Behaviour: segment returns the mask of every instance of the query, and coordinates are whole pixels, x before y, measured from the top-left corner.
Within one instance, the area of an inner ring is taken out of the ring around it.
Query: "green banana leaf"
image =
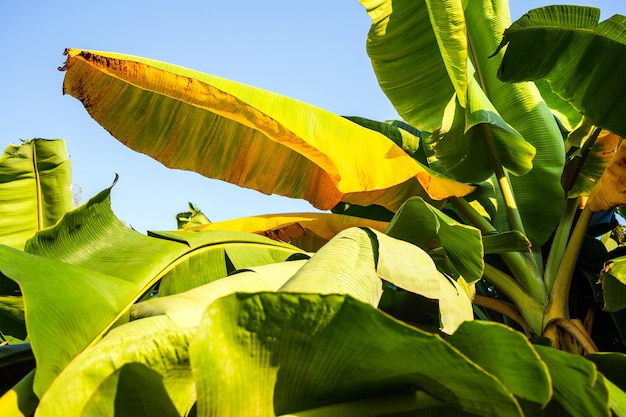
[[[97,344],[78,355],[65,369],[41,399],[37,414],[44,417],[102,415],[152,415],[155,405],[145,404],[152,398],[162,410],[159,415],[186,415],[191,409],[199,415],[309,415],[385,416],[419,409],[421,415],[522,415],[518,400],[523,400],[524,415],[556,415],[539,410],[548,403],[547,411],[559,410],[559,415],[584,416],[608,415],[609,403],[618,416],[624,392],[617,386],[608,383],[589,360],[540,346],[533,346],[520,334],[504,326],[486,322],[466,322],[451,336],[446,339],[403,325],[369,306],[344,295],[269,293],[239,294],[219,298],[211,303],[205,313],[191,323],[172,321],[170,314],[150,316],[116,327]],[[174,311],[190,301],[179,295],[170,296]]]
[[[544,405],[548,403],[553,395],[552,382],[548,368],[539,355],[525,337],[520,333],[500,324],[484,321],[472,321],[464,324],[452,335],[446,339],[452,345],[488,372],[497,377],[516,397]]]
[[[130,301],[137,297],[138,287],[131,282],[92,271],[55,260],[34,255],[6,246],[0,246],[0,272],[20,284],[24,300],[27,328],[37,366],[34,384],[34,392],[40,397],[71,359],[96,340],[120,318]]]
[[[614,416],[619,417],[626,417],[626,393],[616,385],[609,380],[605,379],[606,386],[609,393],[610,407],[612,412]]]
[[[534,247],[539,247],[549,239],[560,218],[564,194],[560,181],[564,165],[564,146],[559,127],[536,87],[531,83],[504,84],[497,79],[497,73],[502,54],[493,55],[502,34],[509,23],[508,2],[504,0],[494,2],[483,0],[465,8],[467,21],[470,22],[474,61],[474,66],[484,80],[483,87],[492,103],[506,122],[520,133],[537,151],[533,162],[533,169],[527,174],[520,177],[514,176],[510,177],[518,209],[522,218],[526,234]],[[506,230],[503,206],[500,200],[498,213],[494,221],[499,230]],[[500,199],[500,193],[495,196]]]
[[[162,295],[187,289],[225,276],[233,269],[284,260],[294,254],[302,254],[301,249],[257,235],[239,232],[167,232],[153,233],[157,238],[143,235],[127,227],[115,217],[110,207],[110,188],[105,190],[77,209],[69,213],[54,227],[42,231],[26,243],[26,253],[0,245],[0,277],[17,282],[23,294],[27,330],[37,362],[35,392],[40,396],[69,361],[86,347],[94,343],[116,323],[126,321],[129,308],[160,281],[164,280]],[[71,342],[63,341],[62,334],[66,334]]]
[[[594,130],[597,128],[588,118],[584,118],[581,116],[580,122],[569,132],[567,136],[567,140],[566,144],[569,152],[571,152],[571,147],[582,148],[588,140],[592,138]]]
[[[165,316],[147,317],[115,328],[97,344],[77,356],[52,385],[43,397],[37,411],[40,416],[86,416],[97,411],[98,415],[110,416],[128,413],[147,416],[155,408],[142,405],[156,394],[164,415],[185,415],[197,399],[197,415],[276,415],[338,403],[345,408],[339,415],[382,415],[390,411],[448,404],[456,409],[480,410],[482,415],[520,415],[515,399],[498,380],[437,336],[406,327],[376,310],[347,296],[331,295],[261,293],[257,294],[236,294],[216,300],[194,327],[180,327]],[[379,396],[379,401],[366,410],[349,401]],[[398,401],[406,389],[427,391],[435,400],[421,392],[410,401]],[[529,377],[543,364],[538,361],[530,370],[520,370],[520,376]],[[484,397],[484,391],[492,389],[494,397]],[[185,302],[176,295],[171,297],[180,304]],[[128,401],[129,393],[134,396],[134,403]],[[536,385],[535,392],[540,391],[542,385]]]
[[[482,182],[494,174],[493,161],[489,156],[491,146],[496,148],[501,165],[517,176],[524,176],[533,168],[532,161],[535,156],[535,148],[524,140],[522,136],[501,117],[475,79],[471,78],[467,89],[467,103],[465,108],[461,106],[458,96],[454,97],[446,108],[441,128],[436,130],[433,135],[433,147],[434,153],[438,160],[450,175],[461,181],[468,182]],[[473,68],[470,64],[469,69],[472,77],[474,72]]]
[[[623,390],[626,389],[626,355],[622,353],[612,352],[599,352],[586,355],[585,358],[589,360],[595,364],[597,368],[607,379],[611,381]]]
[[[202,232],[173,231],[165,232],[149,232],[149,236],[180,242],[188,247],[188,253],[172,262],[161,278],[158,291],[159,296],[176,294],[224,277],[237,270],[248,267],[275,263],[286,260],[295,256],[299,259],[310,257],[300,249],[294,246],[251,233],[215,230]]]
[[[71,189],[71,162],[63,140],[31,139],[19,145],[9,145],[0,157],[0,243],[22,249],[26,241],[38,231],[53,225],[67,212],[74,208]]]
[[[542,97],[555,117],[567,132],[574,130],[577,125],[581,122],[582,116],[572,105],[551,90],[549,82],[543,80],[535,80],[534,82],[540,92]]]
[[[165,295],[181,292],[223,277],[236,269],[281,261],[296,253],[304,253],[296,247],[254,234],[232,231],[191,232],[187,231],[150,232],[148,237],[127,227],[115,216],[110,207],[110,188],[100,193],[78,209],[67,215],[56,227],[40,232],[27,243],[26,250],[31,253],[56,259],[130,281],[148,280],[151,286],[159,282],[159,294]],[[141,286],[140,291],[149,290]]]
[[[98,406],[111,416],[124,412],[145,413],[146,417],[154,409],[150,407],[145,411],[136,409],[136,405],[121,401],[117,398],[123,394],[120,381],[126,380],[127,386],[138,386],[135,398],[150,398],[157,392],[163,392],[164,410],[173,410],[184,416],[195,402],[194,380],[191,373],[187,349],[189,342],[196,330],[207,307],[221,297],[240,291],[252,292],[275,291],[297,271],[307,261],[299,260],[255,267],[179,294],[154,298],[137,303],[131,307],[131,322],[114,328],[97,344],[76,357],[53,383],[42,399],[38,412],[42,416],[82,415],[87,416]],[[144,384],[146,369],[156,372],[160,377],[150,379]],[[136,373],[128,371],[122,374],[124,368],[138,366]],[[85,372],[86,368],[92,370],[87,378]]]
[[[283,415],[356,400],[377,398],[377,407],[357,415],[376,416],[433,405],[438,402],[416,400],[406,409],[392,409],[399,406],[397,394],[424,391],[439,402],[484,416],[520,416],[521,412],[515,398],[493,377],[438,337],[403,325],[370,306],[343,295],[279,294],[237,294],[219,299],[209,307],[189,348],[189,354],[198,393],[198,416]],[[328,415],[356,415],[352,413],[332,414]]]
[[[531,244],[525,236],[519,232],[515,231],[513,232],[491,233],[487,233],[482,236],[484,250],[485,254],[498,254],[506,252],[529,252],[530,250]]]
[[[130,148],[149,155],[169,167],[195,171],[207,177],[219,179],[268,194],[273,193],[307,200],[318,209],[329,210],[341,201],[365,206],[376,203],[394,211],[409,197],[416,195],[436,200],[468,194],[474,188],[427,170],[382,134],[355,124],[346,119],[307,104],[256,88],[161,62],[119,54],[68,49],[63,91],[80,100],[91,116],[115,137]]]
[[[42,398],[36,414],[43,417],[78,416],[152,416],[156,415],[177,417],[187,414],[195,402],[194,380],[190,370],[188,346],[196,328],[180,329],[167,320],[167,316],[159,316],[128,323],[115,329],[100,342],[76,357],[54,382]]]
[[[414,259],[420,253],[417,247],[399,241],[392,243],[393,239],[381,234],[377,238],[383,241],[380,245],[372,245],[371,235],[360,229],[353,228],[343,232],[318,252],[311,261],[302,260],[255,267],[180,294],[155,298],[135,304],[131,309],[131,323],[114,328],[100,343],[76,358],[59,377],[42,400],[42,408],[52,415],[74,415],[76,410],[89,409],[84,405],[102,397],[103,402],[112,396],[101,390],[100,386],[108,386],[110,379],[117,380],[121,366],[127,364],[126,359],[121,359],[116,346],[124,346],[129,339],[124,336],[142,333],[140,323],[147,319],[154,320],[154,325],[146,323],[146,329],[151,332],[155,325],[159,331],[164,326],[180,329],[188,329],[198,325],[203,311],[216,299],[237,290],[252,291],[275,290],[288,291],[303,291],[305,286],[310,284],[319,292],[337,292],[361,294],[364,287],[376,292],[376,288],[383,288],[374,268],[374,256],[378,257],[378,272],[387,280],[412,290],[416,287],[407,282],[412,278],[398,276],[397,257]],[[450,287],[449,293],[464,292],[461,288],[455,288],[435,270],[431,260],[431,270],[418,264],[430,259],[424,253],[421,259],[408,266],[411,276],[419,275],[419,281],[429,282],[429,275],[435,274],[441,285]],[[113,355],[117,358],[115,367],[98,368],[98,378],[103,378],[88,383],[86,388],[73,382],[68,384],[68,380],[76,381],[78,374],[100,362],[108,355]],[[349,262],[350,250],[336,251],[336,242],[360,240],[361,249],[357,255],[356,267]],[[58,404],[54,401],[47,402],[46,397],[55,398],[68,393],[74,386],[81,387],[77,395],[72,395],[73,400]],[[335,255],[340,265],[347,264],[349,268],[337,270],[329,267],[331,258],[325,251]],[[357,280],[368,272],[375,282],[372,286]],[[168,337],[158,333],[154,345],[161,347]],[[446,293],[450,298],[450,304],[458,310],[459,298]],[[469,298],[465,295],[468,308],[464,320],[472,319]],[[315,272],[319,265],[325,266],[323,277],[317,276]],[[131,359],[136,356],[136,346],[127,349],[135,353],[120,356]],[[159,348],[157,354],[170,357]],[[146,344],[146,337],[136,342]],[[180,401],[173,401],[180,410]],[[378,300],[367,300],[376,305]],[[308,266],[308,270],[303,273],[299,272]],[[432,295],[439,290],[430,289]],[[184,358],[181,353],[176,358]],[[341,286],[334,285],[338,280]],[[404,247],[410,251],[398,249]],[[149,356],[144,362],[150,362]]]
[[[499,48],[507,47],[498,75],[500,79],[509,82],[517,82],[526,80],[545,79],[555,93],[562,97],[594,124],[622,136],[626,137],[626,123],[623,116],[626,112],[626,101],[623,94],[626,84],[623,75],[626,71],[626,25],[624,16],[616,15],[599,24],[600,10],[593,7],[563,5],[538,8],[528,12],[506,30]]]
[[[0,295],[0,333],[4,338],[8,336],[16,340],[25,340],[27,336],[25,324],[23,301],[21,295]],[[19,292],[19,289],[14,292]]]
[[[254,275],[249,277],[250,272],[244,272],[180,294],[181,299],[187,300],[192,306],[175,315],[183,322],[194,323],[200,310],[217,297],[232,293],[233,289],[253,291],[277,290],[291,292],[339,293],[348,294],[374,306],[379,305],[383,291],[382,279],[405,290],[438,301],[443,331],[451,332],[462,322],[473,318],[471,303],[474,288],[461,280],[455,282],[449,280],[439,273],[428,255],[415,246],[393,239],[372,230],[350,228],[339,233],[303,266],[291,262],[254,268]],[[161,297],[136,304],[131,309],[131,319],[160,314],[174,315],[170,310],[178,298]],[[196,299],[201,300],[201,304],[191,302]],[[258,276],[261,270],[267,276]],[[257,286],[249,287],[255,281]]]
[[[383,280],[402,289],[438,302],[439,327],[449,334],[464,321],[473,319],[471,303],[473,296],[473,287],[462,280],[456,282],[448,279],[438,271],[430,257],[416,246],[392,238],[370,229],[350,228],[339,233],[325,245],[308,261],[293,261],[250,268],[230,276],[173,296],[155,298],[135,304],[131,309],[131,320],[165,313],[178,323],[196,325],[201,313],[208,304],[217,298],[237,291],[273,291],[332,294],[336,293],[347,294],[375,307],[379,306],[383,292]]]
[[[396,214],[385,231],[388,235],[414,244],[425,250],[427,250],[441,246],[451,265],[447,272],[454,276],[460,274],[468,282],[473,283],[482,278],[484,267],[484,254],[481,233],[477,228],[459,223],[430,205],[418,197],[414,197],[406,201]]]
[[[608,392],[604,376],[598,372],[593,363],[579,356],[567,353],[543,346],[535,346],[536,351],[549,369],[554,389],[554,399],[571,415],[575,417],[603,416],[610,417]]]
[[[447,75],[446,65],[438,52],[436,35],[431,25],[428,10],[424,1],[408,2],[393,2],[389,0],[360,0],[372,20],[367,40],[367,51],[382,89],[403,119],[414,126],[427,131],[431,131],[440,127],[445,107],[455,92],[454,86]],[[465,65],[466,60],[459,60],[459,65]]]
[[[474,295],[474,286],[467,284],[462,278],[456,281],[449,279],[438,271],[435,264],[428,254],[415,245],[399,240],[370,229],[350,228],[339,233],[323,247],[279,289],[284,292],[331,294],[345,294],[376,307],[380,304],[383,293],[383,280],[394,286],[429,299],[438,301],[440,324],[442,332],[452,333],[462,322],[473,319],[471,301]]]
[[[198,208],[190,202],[188,203],[190,211],[178,213],[176,216],[177,224],[178,229],[186,229],[206,224],[210,224],[211,222]]]
[[[611,260],[605,267],[604,271],[600,274],[603,292],[604,310],[612,312],[616,312],[622,309],[626,308],[626,256],[622,256]]]
[[[407,2],[378,1],[362,0],[373,22],[368,37],[368,52],[381,86],[401,116],[410,123],[425,130],[434,130],[442,126],[445,108],[455,93],[465,91],[465,97],[469,96],[469,87],[474,83],[472,76],[468,75],[466,84],[463,88],[462,68],[476,70],[476,79],[500,118],[523,137],[536,151],[531,170],[524,176],[510,178],[527,235],[533,244],[539,246],[547,240],[558,221],[564,196],[559,182],[564,163],[563,143],[558,126],[535,86],[530,83],[516,84],[504,84],[495,77],[502,54],[490,58],[507,26],[508,4],[505,0],[491,1],[475,1],[463,8],[462,0],[447,0],[438,4],[423,1]],[[497,207],[499,214],[494,220],[496,227],[502,231],[509,229],[501,200]],[[490,114],[486,104],[473,110],[482,117]],[[481,120],[490,131],[502,130],[492,126],[487,117]],[[499,156],[510,154],[506,149],[496,149]],[[479,155],[482,148],[471,149]],[[459,149],[468,148],[468,144],[461,144]],[[469,34],[466,43],[460,38]],[[462,98],[458,100],[461,106],[465,103]],[[464,11],[464,21],[459,20]],[[458,67],[449,75],[454,65]],[[526,152],[520,147],[516,152]]]
[[[130,311],[130,321],[151,317],[165,315],[169,320],[180,328],[197,327],[204,312],[209,305],[219,298],[237,292],[254,292],[277,291],[308,261],[305,260],[297,260],[248,268],[223,278],[178,294],[153,298],[133,304]]]

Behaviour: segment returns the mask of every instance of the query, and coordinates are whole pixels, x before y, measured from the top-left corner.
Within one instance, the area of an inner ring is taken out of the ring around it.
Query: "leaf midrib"
[[[32,159],[33,169],[35,180],[36,197],[37,207],[37,230],[42,230],[44,226],[43,223],[43,213],[42,192],[40,178],[40,173],[38,168],[37,159],[36,140],[32,140]]]
[[[290,249],[285,247],[272,245],[271,243],[238,241],[230,241],[228,242],[212,243],[200,246],[182,254],[165,266],[133,296],[132,301],[124,306],[112,321],[104,328],[94,338],[83,350],[93,346],[99,342],[106,334],[130,309],[141,297],[145,292],[160,280],[169,272],[181,263],[185,261],[190,255],[201,251],[214,249],[217,246],[222,245],[227,246],[233,243],[245,243],[262,246],[271,246],[288,252]]]

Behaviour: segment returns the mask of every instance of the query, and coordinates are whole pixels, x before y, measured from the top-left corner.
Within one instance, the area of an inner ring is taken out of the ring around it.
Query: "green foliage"
[[[69,161],[62,141],[33,140],[8,148],[0,160],[0,366],[5,376],[0,412],[4,416],[107,416],[141,415],[188,416],[385,416],[389,415],[592,416],[625,415],[626,276],[623,235],[613,212],[626,202],[626,148],[620,147],[626,126],[622,116],[624,16],[599,23],[597,9],[558,5],[533,11],[511,24],[506,1],[361,1],[372,20],[366,48],[381,86],[404,120],[380,122],[357,117],[341,117],[291,99],[226,80],[143,58],[69,49],[63,90],[84,102],[90,115],[121,141],[174,167],[182,167],[251,188],[306,199],[318,207],[355,217],[385,221],[341,228],[325,239],[318,230],[333,223],[321,221],[307,231],[325,243],[312,254],[283,241],[303,237],[308,216],[291,217],[288,234],[275,225],[263,235],[216,227],[190,202],[188,212],[178,214],[179,230],[139,233],[125,226],[110,209],[110,187],[74,210],[71,204]],[[193,137],[182,146],[178,137]],[[143,117],[132,111],[141,104]]]
[[[63,214],[73,208],[73,201],[71,193],[71,162],[63,140],[32,139],[17,145],[9,145],[0,157],[0,243],[22,249],[26,241],[36,232],[55,224]]]

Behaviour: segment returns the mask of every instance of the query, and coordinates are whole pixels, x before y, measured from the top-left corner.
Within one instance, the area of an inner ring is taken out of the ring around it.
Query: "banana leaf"
[[[347,119],[367,128],[381,133],[391,140],[408,154],[422,164],[428,166],[427,159],[423,157],[424,153],[421,147],[421,132],[420,132],[406,124],[402,125],[402,122],[381,122],[355,116],[343,116]]]
[[[171,356],[186,363],[186,344],[171,346],[172,337],[177,338],[182,330],[188,336],[190,330],[199,324],[202,312],[218,298],[236,291],[274,291],[280,288],[280,292],[305,291],[308,284],[318,292],[339,292],[358,295],[368,288],[376,293],[376,288],[383,288],[374,265],[374,257],[378,258],[378,273],[387,280],[412,290],[416,287],[407,282],[419,272],[421,286],[431,285],[429,275],[437,274],[438,285],[449,287],[450,306],[458,306],[461,300],[451,294],[459,291],[464,294],[463,289],[456,288],[438,273],[431,262],[431,268],[418,264],[430,259],[424,254],[409,267],[411,273],[403,278],[395,257],[415,258],[419,251],[417,247],[398,241],[394,244],[392,239],[381,234],[376,238],[384,240],[380,245],[373,245],[371,235],[360,229],[353,228],[342,232],[314,256],[315,260],[286,262],[252,268],[180,294],[155,298],[135,304],[131,309],[132,322],[115,328],[97,345],[80,355],[63,371],[42,400],[41,411],[46,415],[76,414],[77,410],[92,410],[90,404],[98,401],[111,403],[104,408],[110,409],[118,404],[104,388],[111,384],[122,386],[118,381],[123,367],[138,361],[141,365],[151,365],[150,355],[138,359],[136,350],[147,344],[152,354],[165,358],[157,363],[166,362]],[[362,250],[337,250],[337,241],[345,249],[342,241],[360,241],[357,246]],[[90,379],[83,384],[79,383],[85,370],[95,368]],[[189,404],[178,393],[178,398],[172,400],[177,409]],[[141,372],[136,375],[130,371],[125,377],[135,380],[144,376],[145,369],[140,367]],[[156,365],[157,373],[165,377],[169,365]],[[471,308],[468,297],[464,295],[468,308],[464,320],[471,319]],[[58,402],[53,399],[73,393],[70,401]],[[371,286],[362,281],[364,275],[369,275],[374,282]],[[165,327],[177,330],[169,333],[161,332]],[[111,356],[117,357],[114,363],[105,359]],[[357,263],[352,264],[349,260],[354,254]],[[103,367],[95,365],[104,362],[112,365]],[[314,272],[323,267],[323,276]],[[335,269],[331,264],[333,257],[337,260]],[[172,397],[171,390],[166,383],[162,382]],[[174,355],[167,353],[171,348],[178,353]],[[440,290],[431,289],[431,296]],[[164,390],[157,384],[156,391]],[[377,300],[367,300],[374,305]],[[301,272],[307,265],[309,270]],[[402,246],[409,250],[401,251]]]
[[[588,196],[596,185],[615,155],[622,138],[606,130],[602,130],[596,139],[586,158],[575,183],[568,193],[568,198],[574,198],[580,196]],[[582,156],[578,151],[574,157]]]
[[[356,415],[379,416],[447,403],[459,412],[465,410],[484,416],[521,416],[521,411],[516,400],[499,381],[437,336],[405,326],[368,305],[344,295],[280,294],[237,294],[219,299],[209,307],[189,348],[189,354],[197,386],[199,416],[219,415],[224,416],[254,415],[271,416],[308,411],[312,414],[334,404],[348,403],[342,413],[325,411],[330,415]],[[356,400],[375,399],[368,410],[352,409]],[[407,407],[398,397],[401,393],[414,398]]]
[[[502,166],[518,177],[525,175],[533,168],[532,160],[535,156],[536,151],[534,147],[525,141],[523,137],[500,116],[476,80],[472,78],[467,87],[467,103],[465,108],[461,106],[459,97],[455,95],[446,108],[441,128],[436,130],[433,135],[433,148],[435,156],[449,174],[460,181],[469,182],[482,182],[494,174],[493,162],[489,157],[491,145],[496,148]],[[468,69],[473,76],[473,68],[470,64]]]
[[[187,246],[188,253],[172,262],[161,278],[158,291],[159,296],[169,295],[182,292],[224,277],[237,270],[254,266],[269,264],[287,260],[294,257],[300,259],[310,257],[300,249],[294,246],[250,233],[231,231],[210,230],[202,232],[172,231],[166,232],[149,232],[149,236],[164,239],[171,239]]]
[[[387,222],[373,220],[345,215],[325,213],[288,213],[284,214],[271,214],[254,216],[223,221],[192,227],[188,229],[197,231],[206,230],[236,230],[259,234],[275,240],[287,242],[308,252],[314,252],[318,250],[339,232],[350,227],[367,227],[383,232],[387,226]]]
[[[250,268],[246,268],[241,272],[173,296],[155,298],[135,304],[131,309],[131,320],[167,313],[175,322],[197,324],[199,315],[206,306],[218,297],[230,294],[234,291],[272,291],[332,294],[346,294],[376,307],[380,305],[384,281],[402,289],[438,302],[438,313],[437,327],[450,334],[462,322],[473,318],[471,303],[474,294],[473,287],[462,280],[452,281],[440,273],[429,256],[416,246],[392,238],[370,229],[350,228],[340,232],[325,245],[308,261],[293,261]]]
[[[586,355],[585,358],[589,360],[595,364],[597,368],[604,376],[622,389],[626,389],[626,356],[624,353],[612,352],[599,352]]]
[[[189,202],[189,210],[191,211],[178,213],[176,216],[178,229],[187,229],[193,227],[212,223],[196,206]]]
[[[554,399],[571,415],[575,417],[602,416],[610,417],[608,392],[604,377],[597,370],[593,363],[579,356],[567,353],[543,346],[535,346],[536,351],[549,369],[554,389]]]
[[[213,231],[201,232],[179,231],[150,232],[148,237],[127,227],[115,216],[110,207],[110,188],[100,193],[78,209],[69,214],[55,227],[39,233],[26,244],[27,252],[56,259],[126,280],[145,280],[148,276],[152,286],[159,282],[159,294],[164,295],[185,291],[223,277],[237,269],[285,260],[294,253],[304,253],[296,247],[254,234],[234,231]],[[149,287],[140,289],[147,292]]]
[[[600,275],[602,286],[603,294],[604,310],[612,312],[616,312],[622,309],[626,308],[626,256],[621,256],[609,261]]]
[[[110,416],[129,415],[149,417],[154,415],[177,417],[187,414],[195,402],[194,380],[190,370],[188,344],[196,330],[192,328],[180,329],[167,320],[166,315],[128,323],[117,328],[96,345],[79,355],[61,374],[42,398],[37,410],[38,416]]]
[[[599,23],[600,10],[592,7],[565,5],[541,7],[528,12],[506,30],[499,48],[507,47],[497,76],[508,83],[528,80],[545,79],[553,91],[567,101],[595,125],[611,131],[621,136],[626,136],[626,124],[623,116],[626,112],[626,101],[624,97],[625,81],[623,75],[626,71],[626,30],[625,16],[617,15]]]
[[[128,311],[133,304],[151,291],[160,280],[166,280],[162,294],[180,291],[224,277],[234,269],[271,262],[283,261],[293,254],[302,254],[301,249],[257,235],[238,232],[152,232],[158,238],[143,235],[127,227],[115,217],[110,207],[110,188],[105,190],[77,209],[69,213],[55,226],[40,232],[26,243],[26,253],[0,245],[0,277],[17,282],[23,295],[27,329],[37,363],[37,370],[34,385],[35,393],[40,397],[69,361],[84,349],[96,342],[112,327],[128,320]]]
[[[209,305],[219,298],[238,292],[253,292],[278,291],[304,264],[307,260],[298,260],[265,265],[244,269],[226,277],[178,294],[153,298],[133,304],[130,311],[130,320],[133,321],[149,317],[166,315],[169,320],[180,328],[197,327],[204,312]]]
[[[0,157],[0,243],[20,249],[24,247],[25,242],[38,231],[53,225],[67,212],[74,208],[71,189],[71,162],[63,140],[32,139],[17,145],[9,145]]]
[[[428,254],[415,245],[396,239],[371,229],[351,228],[339,233],[323,247],[279,289],[283,292],[334,294],[345,294],[375,307],[379,306],[383,292],[383,281],[401,289],[438,302],[439,323],[438,328],[447,333],[452,333],[462,322],[473,319],[471,301],[474,295],[474,286],[466,283],[464,279],[452,280],[438,271],[435,264]]]
[[[179,294],[154,298],[134,304],[131,309],[131,322],[114,328],[97,344],[77,356],[57,378],[42,399],[38,412],[41,416],[82,415],[86,416],[98,408],[112,416],[125,412],[142,413],[147,416],[155,410],[151,407],[136,409],[136,405],[119,399],[125,394],[125,387],[134,387],[135,399],[150,398],[158,392],[165,411],[157,415],[186,415],[195,402],[194,381],[189,364],[188,345],[196,330],[207,307],[221,297],[240,291],[252,292],[275,291],[301,267],[305,260],[299,260],[255,267]],[[89,377],[84,371],[89,369]],[[65,401],[57,400],[66,397]]]
[[[5,246],[0,246],[0,272],[20,284],[24,300],[27,328],[37,366],[34,384],[34,392],[40,397],[71,359],[102,336],[122,315],[128,304],[137,296],[138,288],[133,283],[51,259],[33,255]]]
[[[623,169],[626,164],[626,144],[622,141],[612,159],[609,163],[606,169],[589,195],[588,206],[594,212],[598,212],[612,209],[616,207],[626,205],[626,170]]]
[[[257,294],[236,294],[215,300],[194,327],[177,325],[165,316],[147,317],[115,328],[96,345],[77,356],[53,384],[41,400],[37,415],[45,417],[67,415],[86,416],[97,411],[99,415],[150,415],[156,405],[144,403],[157,394],[155,403],[164,409],[159,415],[185,415],[197,400],[197,415],[281,415],[286,413],[318,409],[326,405],[341,407],[342,412],[331,415],[362,415],[381,416],[391,412],[446,405],[461,414],[464,409],[486,415],[520,415],[518,403],[505,386],[506,378],[495,377],[439,337],[403,325],[374,309],[347,296],[307,294],[261,293]],[[546,365],[537,359],[528,369],[519,368],[525,383]],[[529,349],[528,343],[517,339],[514,332],[508,331],[506,339],[513,347]],[[546,385],[540,382],[527,390],[534,392],[546,391]],[[532,349],[520,357],[519,362],[529,365]],[[516,362],[518,357],[509,357],[509,362]]]
[[[37,414],[46,417],[68,415],[152,415],[155,405],[163,408],[159,415],[186,415],[191,410],[198,415],[296,415],[305,414],[379,416],[419,411],[420,415],[522,415],[518,401],[524,405],[524,415],[554,415],[540,412],[547,402],[546,411],[560,410],[558,415],[587,416],[608,415],[609,405],[619,415],[623,391],[605,380],[588,360],[551,349],[530,345],[522,335],[504,326],[486,322],[467,322],[446,339],[403,325],[369,306],[344,295],[269,293],[246,294],[236,293],[211,302],[206,312],[192,322],[172,321],[170,314],[150,316],[116,327],[97,344],[77,356],[65,369],[42,398]],[[189,301],[175,295],[170,297],[174,311]],[[154,404],[146,404],[155,394]]]
[[[531,244],[525,236],[516,231],[514,232],[492,233],[487,233],[482,236],[483,242],[483,249],[485,254],[498,254],[506,252],[529,252],[530,250]]]
[[[535,85],[531,83],[504,84],[496,78],[502,54],[493,55],[502,34],[509,23],[508,2],[504,0],[494,2],[483,0],[465,8],[466,18],[469,23],[474,67],[484,81],[481,85],[490,100],[504,120],[521,134],[526,141],[535,148],[536,154],[533,160],[533,169],[524,176],[509,176],[517,206],[523,222],[526,234],[534,247],[540,247],[549,239],[560,218],[564,194],[560,181],[564,165],[564,146],[559,127]],[[499,202],[500,209],[494,221],[500,231],[506,230],[504,216],[503,203]],[[495,195],[500,200],[499,193]]]
[[[473,188],[440,175],[421,165],[382,134],[357,125],[346,119],[315,107],[277,94],[187,69],[147,59],[112,53],[68,49],[63,91],[81,101],[91,116],[115,137],[130,148],[149,155],[169,167],[195,171],[207,177],[219,179],[268,194],[272,193],[307,200],[316,208],[328,210],[341,201],[365,206],[375,203],[394,211],[410,196],[417,195],[436,200],[468,194]]]
[[[482,278],[484,267],[484,250],[480,231],[476,228],[459,223],[427,203],[418,197],[407,200],[394,217],[385,231],[388,235],[414,244],[425,250],[441,247],[451,265],[448,265],[447,272],[453,276],[461,274],[467,282],[473,283]]]
[[[570,132],[581,122],[583,116],[569,103],[551,90],[549,82],[542,80],[535,80],[535,84],[539,90],[542,97],[550,109],[552,113],[565,130],[565,131]]]
[[[487,371],[498,378],[517,397],[543,405],[547,404],[553,395],[552,382],[547,365],[542,361],[539,355],[525,337],[520,333],[500,324],[483,321],[473,321],[464,324],[452,335],[446,340]],[[515,351],[515,355],[510,354]]]
[[[564,196],[559,182],[564,163],[563,143],[558,126],[536,87],[530,83],[504,84],[495,77],[502,54],[489,58],[498,45],[501,35],[509,23],[506,18],[508,6],[506,1],[476,1],[464,8],[462,0],[400,2],[388,0],[379,1],[361,0],[373,21],[368,37],[368,53],[382,89],[403,118],[416,127],[426,130],[435,130],[442,126],[446,107],[455,93],[460,106],[480,116],[477,128],[485,130],[496,138],[502,128],[492,124],[490,106],[485,103],[475,107],[470,106],[470,86],[477,81],[499,118],[518,133],[536,151],[531,170],[524,176],[511,178],[514,194],[526,233],[533,244],[539,246],[547,240],[558,221]],[[475,152],[471,158],[485,166],[487,156],[481,149],[460,141],[457,148]],[[508,221],[503,217],[504,207],[500,200],[494,223],[500,231],[508,230]],[[510,150],[502,147],[508,141],[498,140],[497,156],[512,155]],[[529,157],[520,157],[530,149],[527,145],[518,145],[515,150],[521,161]],[[477,72],[473,79],[471,67]],[[464,82],[463,69],[468,72]],[[446,147],[454,150],[453,144]]]
[[[447,74],[445,63],[438,51],[437,39],[431,24],[425,1],[409,2],[393,2],[389,0],[360,0],[372,20],[367,39],[367,51],[382,89],[403,119],[412,125],[423,130],[430,131],[440,127],[445,107],[456,91]],[[465,65],[466,59],[459,60],[459,65]],[[464,98],[464,94],[459,95]]]
[[[25,325],[24,310],[22,296],[16,294],[0,295],[0,331],[3,338],[8,337],[18,340],[25,341],[27,334]],[[17,289],[16,293],[20,293]]]

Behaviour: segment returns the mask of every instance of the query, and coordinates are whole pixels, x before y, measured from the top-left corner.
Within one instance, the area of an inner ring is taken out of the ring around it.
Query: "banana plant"
[[[26,242],[25,251],[0,246],[0,289],[23,296],[23,329],[31,341],[38,368],[0,398],[0,410],[17,415],[28,414],[40,398],[38,415],[260,415],[396,415],[421,412],[431,415],[625,416],[624,344],[606,345],[602,337],[619,338],[625,278],[624,257],[609,255],[595,235],[613,225],[613,208],[625,204],[622,97],[626,18],[618,15],[600,24],[597,9],[564,5],[533,10],[512,25],[506,1],[417,1],[361,0],[372,21],[366,48],[381,87],[403,120],[379,122],[356,117],[342,117],[280,95],[169,64],[116,53],[68,49],[63,91],[82,101],[88,113],[120,142],[165,164],[260,191],[307,199],[316,207],[335,214],[275,216],[199,226],[144,236],[122,226],[108,208],[108,190]],[[279,240],[295,242],[319,229],[328,234],[306,251]],[[599,305],[612,312],[615,326],[597,313]],[[192,206],[180,219],[190,225],[198,210]],[[60,334],[69,336],[71,343],[48,343]],[[73,280],[86,284],[71,291]],[[599,215],[608,211],[607,227]],[[233,228],[256,232],[239,234]]]
[[[553,248],[553,253],[561,257],[549,265],[545,278],[550,297],[544,320],[545,331],[556,344],[560,342],[554,332],[554,325],[572,317],[568,303],[574,269],[593,216],[616,208],[625,204],[623,181],[625,173],[623,169],[624,153],[622,137],[626,135],[626,127],[621,116],[626,108],[626,102],[618,92],[625,82],[617,77],[626,67],[624,56],[626,49],[626,20],[624,16],[616,15],[600,23],[600,9],[578,6],[552,6],[531,11],[506,30],[498,50],[507,47],[498,74],[499,79],[510,82],[541,79],[547,96],[557,96],[571,106],[569,114],[578,112],[584,116],[579,125],[568,136],[569,153],[568,168],[564,174],[564,183],[572,202],[581,195],[589,198],[578,218],[569,241],[563,238]],[[605,273],[601,275],[605,284],[603,301],[606,311],[619,311],[615,301],[623,290],[618,286],[605,285],[609,281],[626,282],[620,268],[614,266],[619,265],[623,258],[613,259],[607,255]],[[573,219],[571,212],[564,214],[560,223],[561,237],[572,229]],[[585,166],[595,168],[600,175],[591,175],[597,186],[589,187],[588,176],[575,176]],[[530,44],[540,45],[540,49],[524,62],[522,49]],[[579,178],[588,185],[573,189]],[[612,155],[611,159],[597,157],[601,153]],[[570,211],[576,203],[569,202]],[[548,48],[549,53],[544,53],[543,48]],[[582,337],[589,337],[584,330]]]

